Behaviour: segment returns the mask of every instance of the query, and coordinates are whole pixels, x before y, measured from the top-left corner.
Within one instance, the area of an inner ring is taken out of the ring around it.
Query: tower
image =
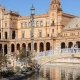
[[[50,8],[49,11],[49,15],[51,23],[54,22],[54,35],[57,36],[59,32],[60,34],[61,30],[61,24],[62,14],[62,10],[60,0],[51,0]]]
[[[51,0],[50,9],[51,10],[62,10],[61,7],[60,0]]]

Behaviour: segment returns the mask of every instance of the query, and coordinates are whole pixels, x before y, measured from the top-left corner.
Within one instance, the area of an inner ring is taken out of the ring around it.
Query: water
[[[76,65],[77,64],[70,65],[68,64],[63,66],[61,65],[55,66],[57,65],[51,66],[45,66],[42,70],[43,77],[47,77],[48,79],[49,80],[80,80],[80,64]],[[43,78],[43,80],[44,80],[44,79]]]
[[[47,78],[45,78],[39,75],[39,74],[35,74],[26,79],[22,79],[25,80],[50,80]]]

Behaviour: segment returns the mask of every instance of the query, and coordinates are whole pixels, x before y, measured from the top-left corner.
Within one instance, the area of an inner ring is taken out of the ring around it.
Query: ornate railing
[[[66,49],[61,49],[60,53],[80,53],[80,48],[64,48]]]
[[[54,56],[56,54],[79,54],[80,52],[80,48],[63,48],[65,49],[60,49],[52,50],[41,52],[40,52],[35,56],[38,58],[40,58],[50,56]]]

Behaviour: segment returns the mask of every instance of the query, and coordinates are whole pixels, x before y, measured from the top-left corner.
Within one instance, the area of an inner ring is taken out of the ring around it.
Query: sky
[[[35,13],[36,14],[38,15],[41,14],[39,15],[47,13],[49,9],[50,1],[51,0],[0,0],[0,4],[6,8],[6,9],[18,12],[19,14],[23,16],[27,16],[30,15],[30,9],[32,5],[33,4],[36,10]],[[80,16],[80,0],[61,0],[61,4],[63,12],[78,16]]]

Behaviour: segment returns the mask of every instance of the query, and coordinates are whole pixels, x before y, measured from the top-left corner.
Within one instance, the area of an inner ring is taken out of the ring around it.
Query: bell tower
[[[61,7],[60,0],[51,0],[50,8],[51,12],[53,10],[62,10]]]
[[[51,2],[49,12],[50,21],[51,23],[54,22],[54,27],[53,25],[54,29],[54,35],[57,36],[61,31],[61,24],[62,14],[62,10],[60,0],[51,0]]]

